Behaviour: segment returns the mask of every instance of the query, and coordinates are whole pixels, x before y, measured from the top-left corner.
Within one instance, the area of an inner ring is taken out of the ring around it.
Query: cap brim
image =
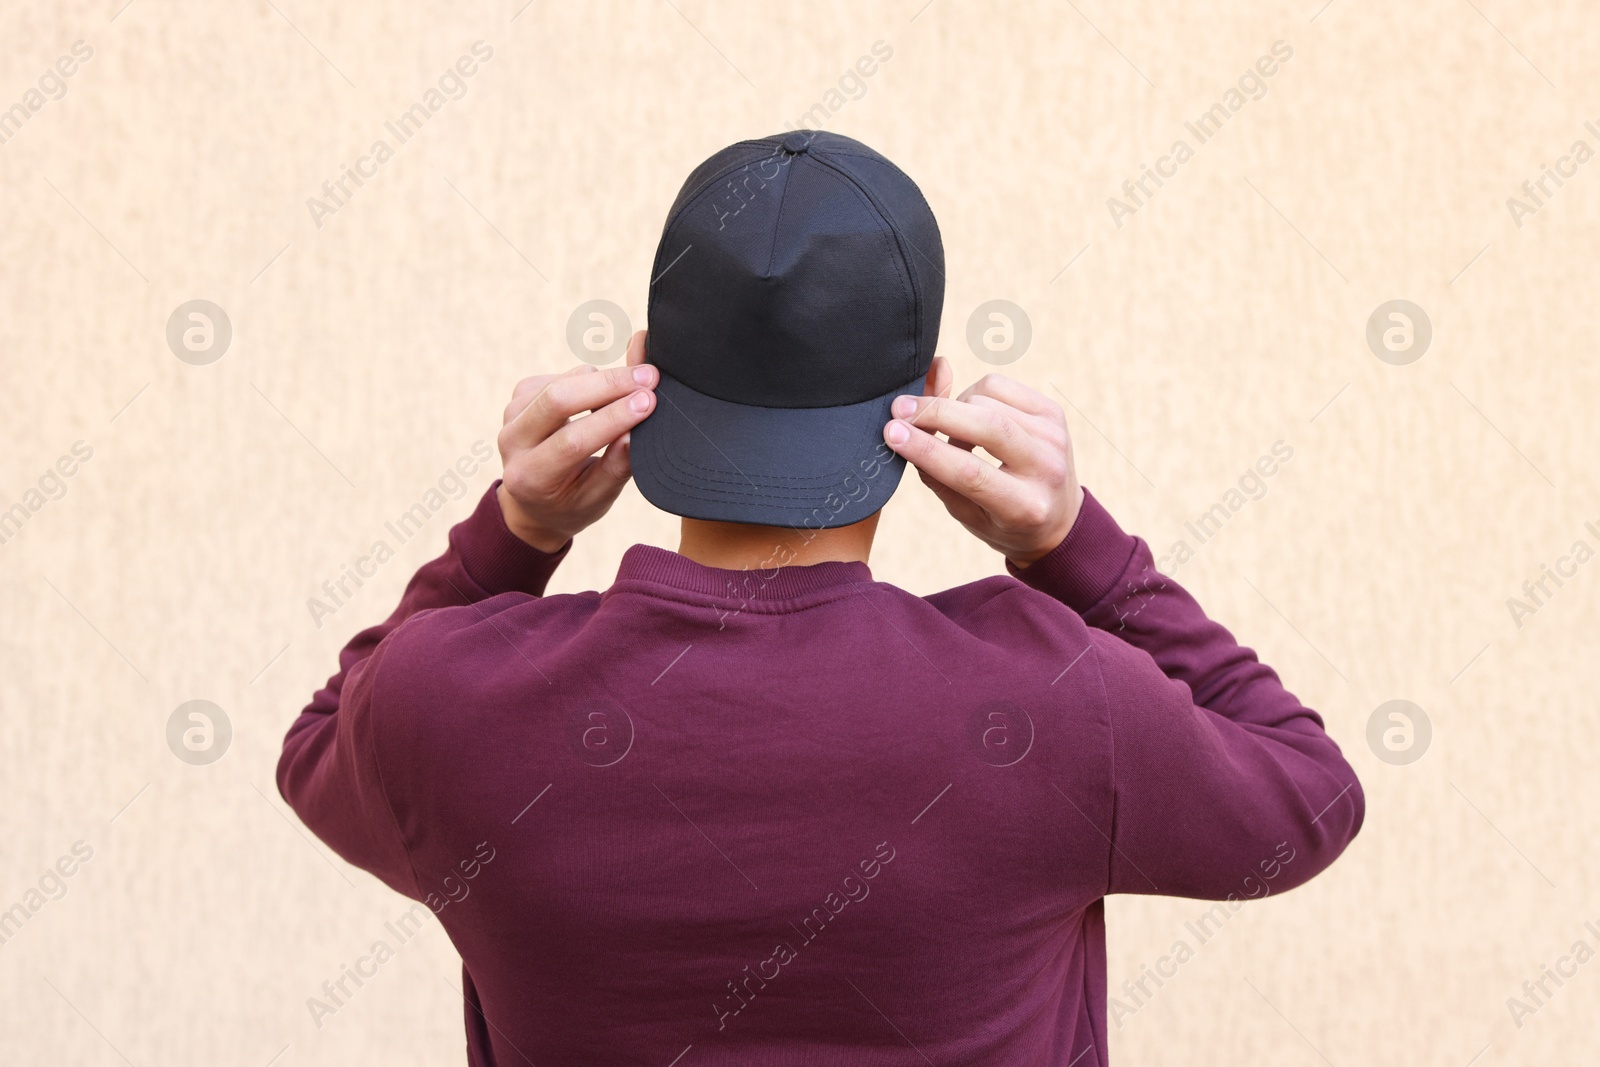
[[[890,406],[896,395],[922,395],[925,375],[872,400],[846,406],[813,408],[776,408],[741,405],[705,395],[662,372],[656,391],[657,409],[631,432],[630,455],[634,480],[647,500],[668,513],[699,519],[811,529],[837,528],[865,519],[887,504],[899,482],[906,462],[883,442],[883,426],[891,419]]]

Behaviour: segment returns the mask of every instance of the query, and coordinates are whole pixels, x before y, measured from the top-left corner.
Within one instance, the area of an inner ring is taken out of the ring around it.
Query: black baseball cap
[[[654,262],[648,308],[648,360],[661,372],[655,411],[631,432],[631,463],[636,483],[649,502],[673,514],[702,519],[817,529],[849,525],[880,510],[899,483],[905,462],[884,444],[882,433],[896,395],[920,394],[936,348],[944,290],[943,248],[936,220],[916,184],[889,160],[860,142],[838,134],[803,130],[736,143],[714,154],[688,177],[669,212]]]

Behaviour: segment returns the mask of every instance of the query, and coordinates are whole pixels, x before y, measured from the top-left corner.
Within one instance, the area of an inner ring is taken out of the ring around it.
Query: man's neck
[[[867,562],[878,522],[877,513],[859,522],[835,529],[809,530],[682,518],[679,554],[705,566],[734,570],[769,569],[780,566],[804,566],[828,561]]]

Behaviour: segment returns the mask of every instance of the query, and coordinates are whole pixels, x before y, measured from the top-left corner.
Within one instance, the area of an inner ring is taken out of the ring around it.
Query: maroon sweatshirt
[[[391,618],[352,639],[335,675],[290,728],[277,773],[281,794],[334,852],[433,909],[463,959],[468,1061],[475,1065],[1061,1065],[1107,1064],[1105,895],[1120,892],[1241,900],[1295,887],[1327,867],[1359,831],[1364,793],[1320,719],[1172,580],[1155,571],[1147,543],[1126,533],[1090,494],[1067,541],[1035,565],[922,598],[874,580],[863,562],[738,571],[709,568],[657,547],[631,546],[608,591],[541,596],[562,555],[537,551],[506,530],[492,487],[471,517],[452,529],[447,552],[417,571]]]

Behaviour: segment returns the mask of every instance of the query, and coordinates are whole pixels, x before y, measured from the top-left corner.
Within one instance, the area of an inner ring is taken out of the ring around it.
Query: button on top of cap
[[[798,154],[806,152],[812,142],[812,135],[799,131],[789,133],[783,140],[782,145],[787,152]]]

